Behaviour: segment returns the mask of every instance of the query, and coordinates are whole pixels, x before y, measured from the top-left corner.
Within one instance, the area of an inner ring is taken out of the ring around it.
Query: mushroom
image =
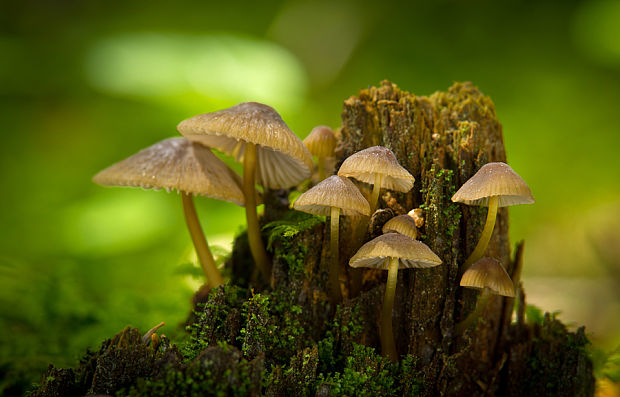
[[[269,106],[254,102],[247,102],[219,111],[198,115],[183,121],[177,127],[179,132],[187,138],[224,152],[234,157],[236,161],[243,162],[243,190],[246,197],[246,216],[249,243],[254,261],[266,280],[271,279],[271,264],[261,238],[254,198],[255,182],[269,189],[289,188],[308,178],[313,167],[312,157],[300,139],[293,133],[275,110]]]
[[[223,278],[217,268],[199,222],[191,194],[199,194],[214,198],[233,202],[241,206],[246,203],[241,187],[241,179],[206,147],[183,138],[170,138],[153,145],[101,171],[92,178],[95,183],[107,186],[128,186],[158,189],[177,189],[181,194],[186,222],[198,257],[210,287],[214,287],[223,284]]]
[[[357,179],[363,182],[373,185],[370,202],[371,215],[376,210],[381,187],[401,192],[408,192],[413,186],[415,179],[408,171],[399,164],[393,152],[387,148],[382,146],[374,146],[355,153],[344,160],[338,172],[338,175]]]
[[[388,357],[395,363],[398,359],[392,329],[392,312],[396,286],[398,268],[426,268],[440,265],[443,261],[423,243],[401,234],[395,233],[386,233],[364,244],[350,260],[349,265],[353,267],[364,267],[387,270],[388,272],[381,319],[381,336],[382,354]]]
[[[416,227],[415,220],[409,215],[399,215],[392,218],[382,226],[382,231],[385,235],[385,233],[393,232],[405,235],[415,240],[418,235],[418,231]]]
[[[368,203],[359,190],[349,179],[335,175],[322,181],[298,197],[293,206],[297,210],[317,215],[330,216],[330,247],[331,263],[329,269],[329,295],[332,302],[337,303],[342,300],[339,281],[339,216],[364,215],[368,216],[370,211]]]
[[[480,317],[488,303],[492,295],[501,295],[509,297],[515,297],[514,285],[504,268],[498,260],[486,257],[479,260],[470,267],[463,275],[461,279],[460,285],[464,287],[484,290],[479,298],[474,311],[470,313],[466,319],[456,325],[455,330],[456,334],[461,334],[469,327]]]
[[[319,177],[319,181],[324,180],[326,176],[325,167],[326,158],[330,157],[334,157],[334,152],[336,144],[336,138],[331,128],[327,126],[316,126],[303,141],[304,144],[313,156],[317,156],[317,165]]]
[[[460,202],[468,205],[487,206],[488,210],[486,221],[480,238],[474,250],[470,255],[463,266],[462,271],[466,270],[469,266],[483,257],[493,232],[498,207],[503,207],[522,204],[531,204],[535,202],[529,187],[507,164],[499,162],[487,163],[460,188],[452,198],[452,202]]]

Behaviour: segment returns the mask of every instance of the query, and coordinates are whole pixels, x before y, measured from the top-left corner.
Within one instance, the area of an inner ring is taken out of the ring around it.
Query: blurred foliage
[[[527,239],[525,279],[537,276],[601,278],[620,271],[620,258],[616,248],[620,239],[620,170],[616,153],[620,143],[617,119],[620,85],[619,3],[605,0],[542,1],[521,0],[509,2],[444,0],[433,2],[318,1],[204,2],[185,0],[163,4],[132,0],[120,3],[28,0],[3,4],[0,21],[0,119],[3,123],[0,151],[0,328],[0,375],[20,370],[26,383],[50,362],[58,366],[74,363],[81,351],[129,324],[144,330],[163,320],[169,324],[164,332],[173,334],[188,312],[193,285],[186,278],[192,250],[176,194],[95,187],[89,180],[97,171],[175,133],[176,124],[186,118],[248,100],[266,101],[280,110],[285,121],[303,138],[318,123],[338,127],[342,101],[360,89],[386,78],[421,96],[445,89],[455,80],[471,80],[494,100],[504,131],[510,165],[530,184],[538,203],[511,209],[511,232],[514,239]],[[571,295],[550,282],[527,296],[547,310],[559,309],[579,322],[594,323],[599,340],[608,346],[620,343],[616,322],[593,319],[602,299],[613,300],[604,318],[620,318],[617,276],[602,288],[610,294],[580,300],[590,306],[546,307],[549,288],[557,288],[557,294]],[[244,221],[242,208],[204,198],[196,203],[208,239],[226,246]],[[604,224],[608,245],[592,244]]]

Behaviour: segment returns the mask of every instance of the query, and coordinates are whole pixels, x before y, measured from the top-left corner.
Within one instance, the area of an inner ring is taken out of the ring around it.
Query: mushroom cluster
[[[175,188],[181,193],[187,225],[198,256],[210,287],[221,285],[223,281],[214,261],[198,220],[191,195],[199,194],[236,203],[246,208],[249,244],[255,263],[267,282],[271,277],[271,265],[260,235],[256,206],[261,202],[254,185],[256,181],[266,189],[287,188],[295,185],[309,177],[313,166],[310,154],[299,138],[293,133],[275,110],[269,106],[253,102],[248,102],[215,112],[198,115],[180,123],[177,130],[186,138],[171,138],[145,149],[133,156],[102,171],[93,178],[96,183],[104,185],[129,186],[170,190]],[[243,180],[211,152],[209,147],[220,150],[243,162],[244,170]]]
[[[428,246],[417,240],[420,234],[418,228],[424,227],[424,215],[419,207],[405,214],[392,217],[382,227],[383,234],[362,244],[361,239],[366,233],[368,219],[378,207],[381,188],[408,193],[416,180],[397,160],[390,149],[376,145],[360,151],[345,159],[336,175],[325,178],[325,158],[334,156],[336,140],[331,129],[325,126],[316,127],[303,142],[293,133],[275,110],[269,106],[253,102],[247,102],[219,111],[198,115],[183,121],[177,127],[183,138],[170,138],[142,150],[136,154],[99,172],[93,179],[98,184],[109,186],[132,186],[147,189],[177,190],[181,195],[186,223],[209,287],[217,287],[225,282],[217,268],[197,216],[192,196],[203,195],[245,206],[249,244],[252,256],[265,281],[271,281],[271,263],[261,237],[256,206],[261,203],[261,195],[256,189],[256,183],[264,189],[286,189],[297,185],[310,177],[313,169],[312,155],[317,156],[320,182],[300,195],[293,205],[293,209],[330,218],[328,285],[328,297],[334,307],[343,300],[340,278],[342,271],[339,252],[340,216],[352,216],[360,218],[351,238],[354,246],[360,248],[348,261],[350,267],[388,270],[380,326],[382,354],[394,361],[399,360],[392,328],[392,316],[399,269],[435,267],[443,262]],[[461,268],[461,286],[483,290],[475,309],[469,316],[455,327],[456,334],[461,334],[481,316],[492,294],[514,297],[514,285],[498,260],[483,257],[492,234],[498,207],[534,203],[529,186],[505,163],[490,163],[485,165],[456,192],[452,201],[488,207],[486,222],[478,243]],[[210,148],[224,152],[243,164],[243,178],[239,176],[213,154]],[[374,187],[366,198],[349,177]],[[354,297],[356,292],[352,287],[348,297]],[[147,339],[155,334],[155,327]]]

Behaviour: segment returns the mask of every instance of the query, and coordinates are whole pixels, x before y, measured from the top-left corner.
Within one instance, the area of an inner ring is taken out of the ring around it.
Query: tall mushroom
[[[370,211],[368,203],[359,190],[351,181],[346,178],[335,175],[324,180],[298,197],[293,206],[297,210],[317,215],[330,216],[330,249],[331,263],[329,269],[329,295],[332,302],[337,303],[342,300],[339,282],[339,216],[364,215],[368,216]]]
[[[476,304],[476,308],[468,316],[465,320],[456,325],[455,330],[455,334],[461,334],[479,318],[487,305],[492,295],[501,295],[509,297],[514,297],[514,284],[500,262],[492,258],[485,257],[479,260],[470,267],[463,275],[461,279],[460,285],[464,287],[483,290]]]
[[[246,205],[239,176],[214,155],[209,149],[197,143],[193,143],[183,138],[170,138],[153,145],[101,171],[92,178],[95,183],[107,186],[128,186],[158,189],[177,189],[181,194],[186,222],[200,262],[210,287],[216,287],[224,282],[217,268],[199,222],[193,201],[192,194],[199,194],[214,198],[233,202],[241,206]]]
[[[325,179],[326,175],[325,166],[326,158],[333,157],[336,144],[336,138],[331,128],[327,126],[316,126],[303,141],[304,144],[312,155],[317,157],[317,165],[319,178],[319,182]]]
[[[392,312],[395,293],[398,268],[425,268],[440,265],[443,261],[423,243],[401,234],[395,233],[386,233],[364,244],[349,261],[351,267],[364,267],[377,269],[388,270],[381,320],[381,336],[382,354],[388,357],[394,362],[398,361],[398,356],[395,345],[392,328]]]
[[[342,164],[338,172],[338,175],[357,179],[363,182],[373,185],[370,202],[371,215],[376,209],[381,188],[384,188],[401,192],[408,192],[413,186],[415,179],[408,171],[399,164],[393,152],[387,148],[382,146],[374,146],[355,153],[347,158]]]
[[[484,206],[488,207],[487,218],[480,238],[474,250],[470,255],[463,266],[461,272],[465,271],[469,266],[483,257],[493,232],[498,207],[503,207],[522,204],[531,204],[535,202],[529,187],[517,173],[507,164],[499,162],[487,163],[457,191],[452,198],[452,202],[459,202],[469,205]]]
[[[311,155],[298,137],[293,133],[275,110],[269,106],[254,102],[247,102],[219,111],[198,115],[183,121],[177,127],[179,132],[188,139],[199,142],[209,147],[215,148],[234,157],[236,161],[243,162],[243,190],[246,195],[246,215],[249,243],[254,261],[266,280],[271,278],[271,264],[261,238],[254,198],[255,182],[269,189],[289,188],[308,178],[313,167]]]

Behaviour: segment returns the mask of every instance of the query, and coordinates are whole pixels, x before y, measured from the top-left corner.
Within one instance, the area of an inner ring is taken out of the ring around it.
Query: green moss
[[[308,247],[302,244],[298,244],[295,239],[300,233],[313,228],[320,223],[324,222],[324,218],[297,211],[289,211],[283,219],[269,223],[263,227],[263,231],[268,231],[267,250],[272,252],[273,256],[279,258],[287,267],[290,278],[300,278],[304,276],[305,257],[308,252]]]
[[[455,232],[458,230],[460,222],[462,216],[461,209],[458,204],[451,201],[452,196],[454,195],[457,189],[454,183],[454,171],[450,169],[442,169],[437,172],[433,164],[430,171],[431,178],[430,183],[427,189],[420,189],[425,198],[425,204],[419,206],[427,211],[427,216],[432,223],[431,227],[426,230],[431,230],[435,237],[439,237],[445,241],[448,248],[452,248],[452,244]]]
[[[575,333],[567,332],[566,327],[551,314],[546,313],[541,325],[534,325],[535,334],[530,354],[527,361],[527,372],[523,378],[528,380],[526,391],[539,395],[552,396],[568,395],[577,396],[589,395],[588,385],[592,383],[586,378],[591,376],[591,371],[585,371],[577,373],[572,372],[577,368],[588,365],[587,361],[586,348],[589,343],[582,328],[578,329]]]
[[[192,360],[202,351],[207,347],[217,344],[217,342],[222,341],[232,344],[235,342],[240,326],[242,319],[240,313],[241,305],[248,293],[246,289],[233,285],[225,284],[210,291],[208,298],[206,303],[198,305],[198,310],[195,311],[195,320],[192,325],[188,326],[189,340],[183,344],[182,352],[186,360]]]
[[[344,358],[344,364],[342,370],[331,372],[322,372],[316,377],[315,389],[324,393],[328,392],[332,396],[415,396],[420,395],[421,385],[421,377],[414,370],[416,360],[411,354],[398,363],[393,363],[388,359],[378,355],[373,348],[353,343],[353,349],[350,355]]]
[[[176,396],[195,396],[199,395],[220,396],[241,396],[256,395],[260,393],[264,369],[262,359],[249,361],[241,357],[241,353],[235,348],[225,344],[217,346],[208,348],[192,361],[181,367],[170,365],[161,376],[150,379],[138,379],[135,385],[130,388],[119,393],[118,396],[151,396],[155,397]]]
[[[321,217],[298,211],[293,210],[288,212],[284,218],[267,224],[263,227],[263,231],[269,231],[269,236],[267,240],[267,249],[272,251],[274,242],[278,239],[290,240],[302,231],[309,229],[324,221],[324,217]]]
[[[243,303],[242,314],[246,321],[244,326],[241,330],[239,340],[242,346],[242,351],[246,357],[253,357],[262,352],[266,354],[266,359],[269,364],[282,364],[287,362],[298,350],[311,344],[310,331],[308,327],[304,326],[304,315],[303,308],[294,303],[294,295],[278,289],[270,295],[264,294],[253,294],[249,300]]]

